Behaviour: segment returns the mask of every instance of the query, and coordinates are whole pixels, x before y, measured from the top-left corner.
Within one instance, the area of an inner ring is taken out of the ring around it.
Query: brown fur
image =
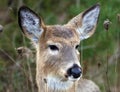
[[[38,16],[38,15],[28,8],[26,7],[21,7],[19,11],[19,23],[21,28],[26,36],[34,42],[32,43],[35,43],[37,53],[36,56],[37,60],[36,61],[36,80],[39,92],[100,92],[99,88],[98,87],[95,83],[90,80],[83,79],[83,78],[72,80],[69,79],[67,74],[67,70],[73,66],[75,64],[77,64],[81,69],[80,61],[79,63],[80,57],[78,50],[76,48],[77,45],[80,44],[80,37],[83,39],[85,39],[89,37],[94,33],[96,26],[96,19],[98,18],[99,12],[99,6],[98,4],[80,14],[64,25],[54,25],[50,26],[44,25],[43,21]],[[52,50],[51,51],[50,46],[53,45],[57,46],[57,50]],[[98,16],[96,17],[94,19],[94,16]],[[81,37],[81,36],[85,36],[86,37]],[[88,18],[91,17],[92,15],[92,18]],[[88,14],[89,16],[86,15]],[[90,21],[92,20],[93,22]],[[85,16],[85,20],[84,18]]]
[[[65,64],[69,62],[69,60],[71,60],[73,59],[74,62],[75,57],[73,57],[68,53],[72,53],[71,50],[71,46],[72,48],[73,44],[79,44],[79,41],[78,36],[74,30],[71,30],[71,32],[73,32],[68,35],[75,34],[70,38],[69,39],[69,40],[62,36],[62,38],[58,36],[56,38],[56,35],[51,33],[54,33],[54,31],[58,31],[59,30],[54,30],[54,28],[52,27],[48,27],[49,29],[49,33],[48,31],[44,33],[43,34],[41,37],[40,42],[39,40],[40,46],[38,50],[40,50],[37,53],[37,74],[36,79],[39,90],[39,92],[46,92],[45,89],[46,91],[47,82],[44,81],[44,80],[48,74],[51,74],[49,73],[56,75],[56,76],[60,75],[60,76],[65,78],[65,79],[62,80],[64,81],[68,80],[67,79],[64,77],[64,73],[63,76],[62,75],[62,73],[58,70],[61,69],[62,66],[63,68]],[[97,85],[92,82],[92,81],[84,79],[80,79],[80,80],[75,82],[73,86],[69,89],[64,91],[52,90],[49,88],[48,87],[48,92],[94,92],[100,92],[100,91]],[[51,41],[55,43],[56,42],[62,44],[63,48],[62,52],[61,50],[61,55],[60,55],[57,57],[47,55],[48,52],[46,51],[47,45],[47,41]],[[76,90],[76,91],[75,90],[75,84],[79,84],[77,85],[76,86],[78,86]],[[61,30],[61,28],[58,29]],[[64,57],[64,58],[61,57],[65,56]],[[78,57],[79,59],[79,54]]]

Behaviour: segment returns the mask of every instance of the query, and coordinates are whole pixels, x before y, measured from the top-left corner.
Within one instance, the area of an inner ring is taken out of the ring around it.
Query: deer
[[[42,18],[38,16],[38,14],[33,11],[33,10],[26,6],[21,6],[18,11],[18,23],[21,29],[23,34],[29,39],[30,39],[34,46],[36,50],[36,83],[38,88],[38,92],[100,92],[100,89],[96,83],[95,83],[91,80],[82,78],[83,72],[82,67],[80,63],[80,53],[78,50],[79,45],[81,41],[90,37],[94,34],[96,29],[100,12],[100,4],[96,4],[91,7],[87,9],[73,18],[65,24],[59,25],[61,24],[49,25],[45,24],[42,19]]]

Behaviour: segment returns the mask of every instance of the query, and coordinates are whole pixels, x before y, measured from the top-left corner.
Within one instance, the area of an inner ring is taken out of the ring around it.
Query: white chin
[[[66,81],[62,81],[58,78],[52,77],[54,76],[49,76],[48,75],[47,80],[48,87],[54,90],[66,90],[70,88],[71,86],[72,88],[73,82],[68,80]]]
[[[73,76],[69,76],[68,79],[70,81],[78,81],[82,76],[82,75],[78,78],[74,78]]]

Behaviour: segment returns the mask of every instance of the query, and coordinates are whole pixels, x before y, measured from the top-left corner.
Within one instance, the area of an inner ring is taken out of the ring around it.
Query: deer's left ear
[[[78,32],[80,36],[80,40],[86,39],[90,37],[94,32],[95,31],[98,19],[100,10],[100,6],[101,5],[97,4],[93,6],[87,10],[78,15],[71,20],[69,21],[67,25],[74,27],[77,32]]]

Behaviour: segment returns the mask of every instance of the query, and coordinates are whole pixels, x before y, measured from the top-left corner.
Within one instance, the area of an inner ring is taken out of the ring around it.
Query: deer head
[[[21,28],[23,33],[34,43],[37,51],[37,60],[36,64],[37,68],[37,76],[38,86],[38,88],[40,83],[39,82],[43,79],[45,79],[47,81],[48,85],[48,87],[52,88],[63,89],[63,90],[69,88],[73,83],[81,78],[82,74],[82,69],[79,61],[80,57],[78,49],[80,42],[81,41],[88,38],[92,36],[92,35],[95,31],[99,15],[100,9],[100,7],[98,3],[87,10],[81,13],[75,17],[66,24],[62,25],[45,25],[43,21],[37,14],[27,7],[23,6],[19,9],[19,14],[18,12],[19,20],[19,24]]]

